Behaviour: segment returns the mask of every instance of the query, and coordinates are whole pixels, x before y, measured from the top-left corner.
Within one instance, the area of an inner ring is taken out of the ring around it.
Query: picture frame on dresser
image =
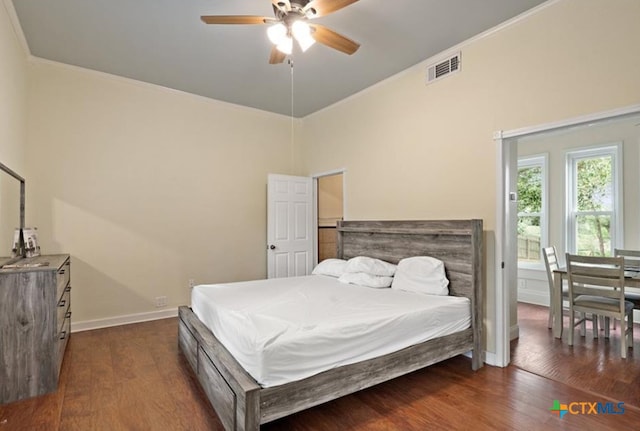
[[[40,247],[39,245],[37,228],[33,228],[15,229],[12,250],[12,257],[34,257],[40,255]],[[23,256],[18,255],[19,252],[24,252]],[[21,238],[23,245],[21,249],[20,244]]]

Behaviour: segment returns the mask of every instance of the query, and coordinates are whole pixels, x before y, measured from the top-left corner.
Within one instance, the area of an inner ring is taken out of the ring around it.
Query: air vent
[[[432,65],[428,66],[427,71],[427,83],[430,83],[434,81],[449,75],[460,70],[461,60],[461,53],[459,52],[454,55],[450,57],[445,60]]]

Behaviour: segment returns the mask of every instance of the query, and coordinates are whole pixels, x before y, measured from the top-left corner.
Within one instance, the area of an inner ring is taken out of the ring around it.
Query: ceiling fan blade
[[[271,17],[257,16],[253,16],[231,15],[226,16],[224,15],[217,15],[212,16],[201,16],[201,20],[207,24],[264,24],[275,20]]]
[[[291,5],[289,0],[272,0],[273,7],[278,9],[286,13],[290,11],[291,11]]]
[[[312,34],[312,36],[317,42],[350,55],[356,52],[360,46],[360,44],[321,25],[309,23],[309,26],[315,30]]]
[[[310,18],[321,17],[329,14],[336,11],[348,6],[358,1],[359,0],[311,0],[303,9],[304,14],[311,9],[314,9],[316,13],[308,17]]]
[[[282,63],[285,59],[287,55],[283,53],[276,48],[276,46],[273,46],[271,51],[269,60],[269,64],[278,64]]]

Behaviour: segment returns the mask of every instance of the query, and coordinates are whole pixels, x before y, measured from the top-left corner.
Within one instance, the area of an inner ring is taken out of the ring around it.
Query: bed
[[[341,221],[338,226],[338,258],[347,259],[358,256],[368,256],[394,263],[411,256],[431,256],[443,261],[449,281],[449,295],[468,299],[470,324],[468,328],[412,345],[399,350],[329,369],[301,379],[275,385],[261,385],[240,364],[228,350],[196,315],[191,307],[179,307],[179,346],[226,430],[258,430],[262,424],[380,383],[455,356],[471,352],[472,369],[478,369],[483,365],[482,326],[483,317],[482,290],[482,220],[451,220],[446,221]]]

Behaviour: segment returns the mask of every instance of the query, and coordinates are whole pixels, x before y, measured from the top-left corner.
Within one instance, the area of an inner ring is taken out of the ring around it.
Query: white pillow
[[[364,256],[358,256],[348,260],[347,266],[345,270],[346,273],[359,273],[361,272],[378,276],[385,276],[389,277],[393,276],[396,270],[396,265],[390,263],[382,260]]]
[[[345,271],[347,265],[347,261],[342,259],[338,259],[330,258],[322,261],[313,269],[312,274],[317,275],[323,275],[335,277],[340,277]]]
[[[443,261],[427,256],[419,256],[402,259],[398,264],[391,288],[407,291],[435,295],[445,296],[449,294],[448,287],[449,281],[446,277]]]
[[[339,277],[338,281],[348,284],[353,284],[367,287],[378,288],[387,288],[392,285],[393,277],[387,276],[378,276],[362,272],[355,272],[351,273],[345,273]]]

